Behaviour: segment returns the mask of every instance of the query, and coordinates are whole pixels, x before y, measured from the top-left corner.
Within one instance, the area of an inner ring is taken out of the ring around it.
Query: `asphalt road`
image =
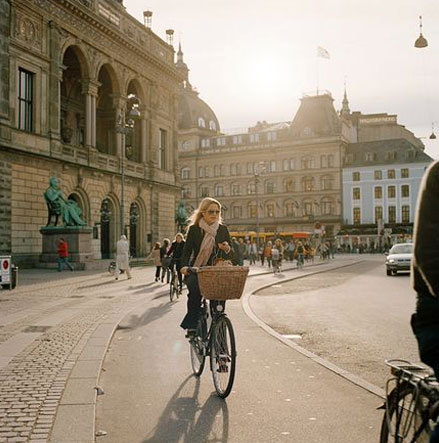
[[[232,393],[225,402],[215,395],[210,372],[207,367],[200,380],[191,375],[188,344],[178,326],[185,311],[185,298],[170,304],[166,289],[152,292],[148,286],[143,289],[146,301],[122,321],[121,327],[114,336],[106,357],[99,383],[106,394],[98,397],[96,431],[106,431],[105,437],[98,437],[97,441],[117,443],[124,442],[240,442],[292,442],[296,443],[333,442],[342,443],[347,442],[366,443],[377,441],[382,414],[375,409],[381,402],[378,397],[341,377],[271,336],[246,316],[239,302],[227,303],[227,311],[235,327],[238,351],[237,375]],[[249,278],[246,289],[251,290],[279,279],[270,275]],[[298,275],[298,271],[291,271],[283,277]],[[271,297],[256,297],[267,300]]]
[[[410,318],[415,306],[415,294],[410,286],[409,273],[401,273],[394,277],[386,277],[383,256],[368,256],[363,263],[285,283],[280,280],[276,286],[262,291],[251,298],[250,304],[255,314],[279,333],[297,335],[301,337],[293,340],[301,346],[377,386],[383,387],[390,370],[383,363],[385,359],[397,357],[418,361],[417,345],[410,327]]]

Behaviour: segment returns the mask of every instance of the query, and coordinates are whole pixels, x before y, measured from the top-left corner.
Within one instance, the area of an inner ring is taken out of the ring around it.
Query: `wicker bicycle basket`
[[[242,295],[249,270],[248,266],[206,266],[198,269],[198,280],[200,291],[204,298],[211,300],[225,300],[240,299]]]

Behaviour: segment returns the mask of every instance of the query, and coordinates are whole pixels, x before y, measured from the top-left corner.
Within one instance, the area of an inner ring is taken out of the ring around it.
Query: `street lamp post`
[[[133,96],[129,98],[125,112],[121,111],[118,116],[115,129],[117,133],[121,134],[121,158],[120,162],[121,176],[121,201],[120,224],[121,235],[125,233],[125,202],[124,198],[125,194],[125,170],[126,140],[126,135],[134,132],[134,128],[135,120],[140,118],[139,106],[140,102],[137,97]]]
[[[256,238],[258,249],[259,247],[259,201],[258,184],[260,180],[260,175],[263,174],[264,170],[264,164],[265,163],[261,162],[254,168],[255,187],[256,209]]]

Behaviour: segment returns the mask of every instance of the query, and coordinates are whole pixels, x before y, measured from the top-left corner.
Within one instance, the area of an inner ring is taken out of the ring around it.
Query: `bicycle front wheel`
[[[177,297],[178,292],[177,283],[177,277],[172,275],[171,278],[169,285],[169,289],[170,301],[172,302],[175,297]]]
[[[190,340],[190,351],[191,363],[194,375],[201,376],[204,369],[206,355],[205,348],[204,340],[203,339],[206,328],[205,320],[200,320],[194,338]]]
[[[224,315],[216,321],[212,331],[210,358],[211,368],[215,389],[220,398],[225,398],[230,394],[234,380],[236,365],[236,349],[234,333],[231,321]]]
[[[392,442],[399,443],[411,442],[424,443],[428,443],[433,423],[430,423],[428,416],[428,399],[422,395],[418,395],[414,386],[410,384],[404,384],[395,389],[388,395],[386,403],[387,407],[382,421],[380,437],[380,443],[388,443]]]

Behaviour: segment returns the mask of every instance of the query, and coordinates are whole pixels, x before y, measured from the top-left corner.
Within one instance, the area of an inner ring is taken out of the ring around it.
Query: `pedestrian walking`
[[[159,282],[162,265],[162,261],[160,255],[160,249],[161,247],[160,242],[156,242],[153,249],[150,254],[146,257],[146,261],[152,258],[155,266],[156,266],[155,278],[155,282]]]
[[[243,245],[242,240],[241,238],[239,243],[235,237],[233,237],[232,240],[232,245],[234,256],[236,260],[238,265],[241,266],[243,265],[244,255],[245,245]]]
[[[167,256],[167,254],[170,248],[171,243],[169,239],[168,238],[164,238],[160,249],[161,265],[161,269],[162,271],[161,276],[161,280],[162,284],[164,281],[165,275],[166,277],[166,283],[169,284],[170,278],[170,271],[169,266],[172,260],[171,257]]]
[[[125,271],[128,279],[131,279],[131,275],[129,263],[129,246],[126,235],[121,235],[120,239],[117,243],[116,248],[116,264],[115,279],[118,280],[119,276],[121,270]]]
[[[264,256],[267,261],[269,269],[271,267],[271,263],[272,257],[271,253],[272,247],[272,242],[270,241],[268,241],[265,247],[264,252]]]
[[[256,241],[255,240],[251,243],[250,248],[250,265],[255,264],[258,256],[258,249]]]
[[[58,272],[62,271],[63,264],[67,266],[71,271],[75,271],[73,267],[68,260],[68,245],[67,241],[63,238],[61,237],[58,241],[58,249],[57,247],[58,255],[58,261],[57,259],[58,267]]]

